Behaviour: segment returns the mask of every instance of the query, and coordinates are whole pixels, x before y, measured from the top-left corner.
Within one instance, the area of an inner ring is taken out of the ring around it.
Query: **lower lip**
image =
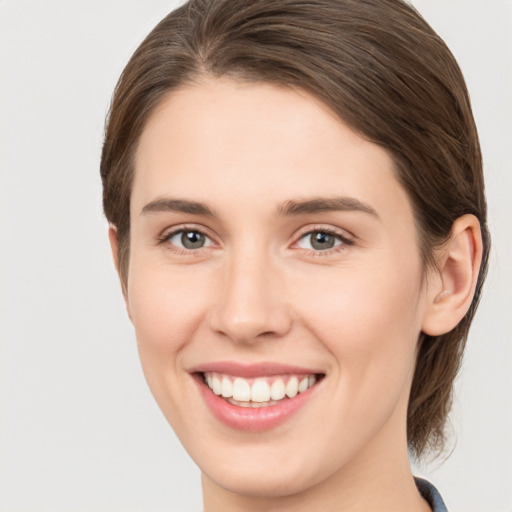
[[[317,388],[318,383],[304,392],[300,393],[293,398],[284,399],[273,405],[262,407],[245,407],[237,406],[214,394],[204,382],[201,375],[195,374],[194,379],[205,402],[215,417],[229,427],[239,430],[251,431],[255,432],[269,430],[274,428],[283,423],[302,407],[305,405]]]

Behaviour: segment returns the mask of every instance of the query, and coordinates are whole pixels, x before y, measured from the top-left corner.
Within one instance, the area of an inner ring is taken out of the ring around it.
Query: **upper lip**
[[[191,373],[198,373],[213,372],[248,378],[253,378],[276,375],[295,374],[322,374],[322,371],[317,369],[274,362],[244,363],[232,361],[215,361],[217,362],[202,363],[188,370]]]

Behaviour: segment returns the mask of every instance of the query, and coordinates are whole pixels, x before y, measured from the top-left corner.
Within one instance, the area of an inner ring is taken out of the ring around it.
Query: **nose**
[[[290,330],[292,323],[291,313],[287,304],[282,273],[265,258],[247,252],[234,258],[226,266],[215,302],[210,315],[210,328],[218,334],[226,336],[235,342],[249,344],[266,339],[273,339],[283,336]]]

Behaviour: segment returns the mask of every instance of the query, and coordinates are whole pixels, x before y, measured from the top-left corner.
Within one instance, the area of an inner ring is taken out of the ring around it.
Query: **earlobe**
[[[465,315],[472,302],[476,286],[482,258],[482,239],[479,220],[473,215],[468,214],[459,218],[454,222],[449,240],[444,245],[440,250],[437,258],[439,279],[435,280],[437,284],[428,291],[429,297],[422,327],[424,333],[433,336],[444,334],[455,328]]]

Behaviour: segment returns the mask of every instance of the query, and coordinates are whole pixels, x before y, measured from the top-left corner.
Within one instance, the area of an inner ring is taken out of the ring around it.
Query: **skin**
[[[136,331],[141,362],[150,388],[163,412],[202,472],[205,511],[293,510],[426,512],[430,509],[415,487],[408,460],[406,433],[406,414],[419,333],[451,329],[469,306],[478,262],[477,223],[468,216],[454,227],[454,235],[439,257],[441,271],[426,271],[422,263],[410,201],[395,177],[392,160],[384,149],[359,137],[320,102],[304,92],[276,86],[209,78],[171,93],[154,111],[139,141],[131,203],[130,263],[125,293],[128,312]],[[206,407],[189,372],[199,364],[226,360],[248,363],[277,362],[319,369],[326,375],[314,396],[291,419],[269,431],[254,433],[235,430],[219,422]],[[287,202],[336,197],[351,197],[375,211],[319,211],[284,215],[278,212]],[[153,202],[171,198],[206,204],[214,215],[147,208]],[[171,234],[183,229],[205,233],[205,246],[197,249],[180,248],[181,237]],[[325,251],[312,247],[309,232],[334,230],[336,246]],[[110,236],[115,259],[117,254],[117,234],[112,226]]]

